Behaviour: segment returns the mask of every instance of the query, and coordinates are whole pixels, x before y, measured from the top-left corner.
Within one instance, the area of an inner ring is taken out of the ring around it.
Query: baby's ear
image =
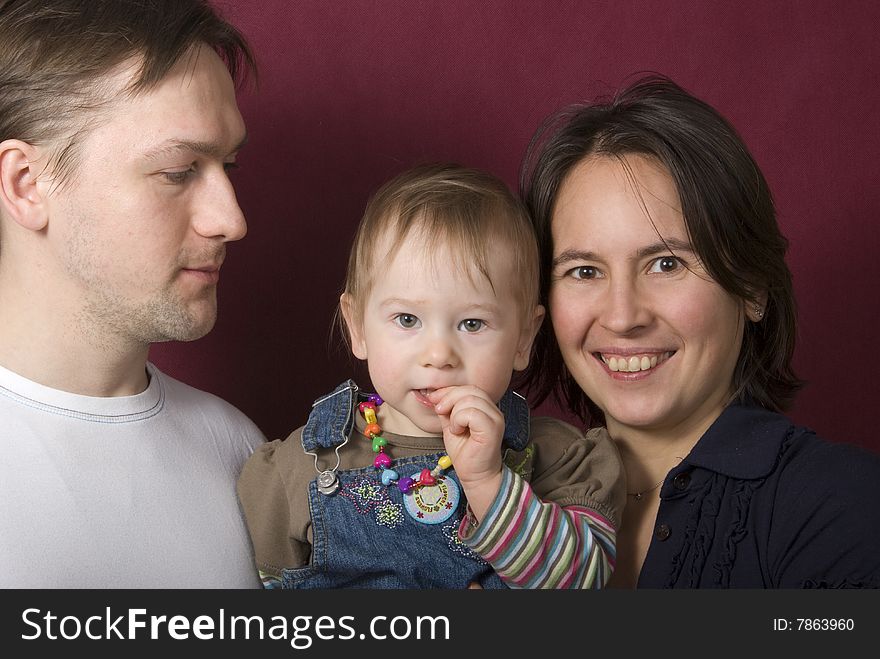
[[[26,229],[37,231],[44,229],[48,221],[48,215],[45,204],[44,192],[38,184],[38,176],[44,166],[38,162],[39,155],[37,147],[22,141],[9,139],[0,143],[0,204],[15,222]]]
[[[355,357],[361,360],[367,360],[367,351],[366,342],[364,336],[362,320],[351,295],[347,293],[343,293],[340,297],[340,308],[349,336],[351,350]]]
[[[542,324],[545,314],[545,308],[541,305],[536,305],[530,318],[524,323],[517,348],[514,361],[514,370],[519,371],[523,370],[528,366],[532,347],[535,338]]]

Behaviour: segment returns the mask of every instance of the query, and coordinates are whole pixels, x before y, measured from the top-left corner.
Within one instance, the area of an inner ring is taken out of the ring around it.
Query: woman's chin
[[[667,425],[669,414],[658,406],[656,401],[648,401],[639,404],[623,405],[616,403],[603,410],[605,412],[606,424],[613,436],[614,429],[627,430],[649,430]]]

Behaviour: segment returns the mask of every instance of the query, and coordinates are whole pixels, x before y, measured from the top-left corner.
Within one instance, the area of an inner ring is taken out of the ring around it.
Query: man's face
[[[234,85],[221,59],[205,46],[193,57],[184,56],[157,87],[136,97],[121,95],[111,103],[98,125],[82,139],[75,172],[65,184],[55,187],[50,179],[42,183],[47,192],[49,219],[47,238],[51,241],[59,288],[64,289],[81,325],[111,341],[114,336],[126,342],[147,343],[168,340],[191,340],[207,334],[216,320],[216,289],[227,242],[243,238],[247,227],[227,175],[245,138],[245,128],[235,100]],[[111,82],[121,89],[130,79],[130,69],[119,72]]]

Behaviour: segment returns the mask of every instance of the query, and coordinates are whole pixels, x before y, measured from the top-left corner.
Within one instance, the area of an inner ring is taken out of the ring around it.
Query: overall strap
[[[357,399],[358,387],[351,379],[341,384],[332,392],[315,400],[306,425],[302,433],[302,444],[305,452],[313,452],[320,448],[333,448],[347,442],[354,420],[353,410]]]

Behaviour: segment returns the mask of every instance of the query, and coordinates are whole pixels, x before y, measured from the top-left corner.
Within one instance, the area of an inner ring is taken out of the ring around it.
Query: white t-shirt
[[[179,382],[148,363],[150,382],[146,391],[130,397],[88,397],[48,388],[0,367],[0,588],[259,588],[250,542],[236,496],[235,483],[244,461],[266,438],[246,416],[223,400]]]

